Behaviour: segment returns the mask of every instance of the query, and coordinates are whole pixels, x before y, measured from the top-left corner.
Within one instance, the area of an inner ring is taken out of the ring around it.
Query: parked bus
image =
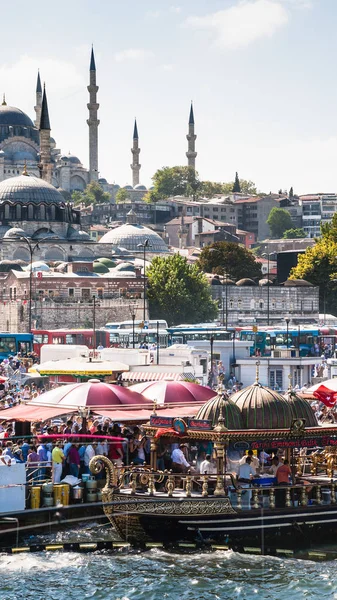
[[[294,347],[300,350],[300,356],[321,356],[326,346],[330,346],[332,354],[334,352],[337,340],[337,328],[318,327],[312,328],[307,327],[303,328],[299,327],[295,328],[289,326],[288,333],[286,328],[257,330],[255,333],[252,329],[244,329],[240,331],[240,340],[245,341],[253,341],[254,345],[251,348],[251,356],[257,352],[262,356],[270,356],[272,350]]]
[[[34,341],[33,342],[34,350],[40,357],[40,350],[42,345],[47,344],[60,344],[83,345],[93,348],[93,329],[56,329],[54,330],[33,330]]]
[[[0,335],[0,362],[6,359],[10,356],[13,356],[19,353],[26,355],[33,351],[33,335],[30,333],[14,333],[2,332]]]
[[[121,347],[132,348],[133,346],[137,348],[144,344],[148,346],[152,344],[157,344],[159,341],[159,345],[162,349],[168,346],[168,333],[167,329],[161,328],[147,328],[147,329],[135,326],[134,328],[124,328],[110,330],[106,330],[108,334],[108,343],[106,347]],[[95,333],[99,334],[100,330]]]
[[[210,340],[212,337],[214,341],[225,340],[232,340],[234,329],[227,329],[221,326],[217,326],[211,323],[201,324],[189,325],[187,324],[174,327],[168,328],[169,341],[169,345],[178,344],[186,344],[191,341]]]

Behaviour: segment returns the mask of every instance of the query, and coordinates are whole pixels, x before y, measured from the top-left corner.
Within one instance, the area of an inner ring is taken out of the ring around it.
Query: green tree
[[[288,239],[305,238],[306,236],[306,234],[303,228],[293,228],[285,231],[284,230],[283,237],[284,239]]]
[[[83,193],[79,191],[75,191],[71,193],[71,198],[75,206],[76,206],[80,205],[83,201]]]
[[[210,287],[204,275],[199,269],[197,265],[189,265],[186,258],[182,257],[178,253],[168,257],[155,257],[146,272],[148,280],[148,287],[147,296],[149,300],[150,315],[152,319],[166,319],[171,326],[181,323],[191,323],[212,321],[218,316],[218,308],[216,302],[212,301]]]
[[[217,194],[223,194],[224,192],[224,184],[222,184],[218,182],[204,181],[205,182],[201,182],[200,188],[199,193],[200,191],[200,196],[208,198],[212,198]]]
[[[317,240],[314,246],[307,248],[306,252],[298,255],[298,265],[291,270],[290,279],[304,279],[320,288],[320,312],[331,312],[335,314],[337,310],[337,213],[335,213],[331,222],[321,226],[322,237]]]
[[[221,241],[210,245],[203,248],[198,263],[199,267],[205,272],[212,273],[216,273],[220,275],[228,274],[229,278],[236,280],[248,277],[248,278],[259,279],[262,277],[261,265],[257,262],[253,253],[242,246],[231,242]]]
[[[184,166],[177,166],[173,167],[165,167],[156,171],[152,179],[154,189],[152,190],[150,196],[156,202],[156,198],[163,199],[171,196],[175,196],[179,195],[184,196],[196,196],[200,185],[197,172],[193,168]]]
[[[120,188],[116,193],[115,198],[115,200],[117,204],[120,203],[125,202],[129,197],[128,191],[124,188]]]
[[[293,225],[290,213],[286,210],[282,208],[273,207],[270,212],[267,221],[266,221],[269,226],[272,238],[281,238],[286,230],[291,229]]]
[[[294,196],[293,188],[292,185],[289,191],[289,198],[293,198]]]
[[[233,186],[232,192],[235,193],[241,193],[241,187],[239,178],[238,173],[239,172],[236,172],[235,179]]]
[[[257,189],[255,183],[249,180],[239,179],[241,192],[242,193],[244,194],[257,195]],[[222,184],[223,188],[223,193],[228,195],[233,193],[234,182],[230,182]]]
[[[83,204],[86,206],[97,204],[106,203],[110,202],[110,194],[104,191],[100,184],[94,181],[89,183],[84,191],[84,192],[75,191],[72,195],[72,199],[75,204]]]

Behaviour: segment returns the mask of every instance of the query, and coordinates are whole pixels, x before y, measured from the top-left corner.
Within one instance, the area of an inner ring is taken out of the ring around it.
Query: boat
[[[103,509],[110,522],[123,540],[139,547],[154,542],[168,545],[180,542],[191,542],[203,545],[222,542],[237,550],[248,545],[265,548],[289,548],[335,538],[337,531],[337,478],[334,473],[337,468],[337,425],[319,426],[309,403],[290,391],[287,398],[261,385],[258,380],[252,385],[229,398],[223,391],[207,402],[194,419],[168,418],[154,414],[144,428],[146,434],[151,440],[151,460],[149,465],[117,468],[104,456],[95,456],[90,463],[91,472],[97,473],[104,467],[106,472],[106,484],[102,491]],[[234,449],[239,450],[283,449],[292,467],[292,484],[276,486],[272,481],[265,486],[263,477],[253,479],[251,486],[243,487],[226,468],[229,453]],[[216,475],[201,475],[189,471],[183,474],[157,470],[157,442],[212,442],[216,456]]]

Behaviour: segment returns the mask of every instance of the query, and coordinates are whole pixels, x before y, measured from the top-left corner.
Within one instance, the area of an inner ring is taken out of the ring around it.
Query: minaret
[[[188,141],[188,150],[186,153],[188,160],[188,166],[195,170],[195,161],[197,154],[195,150],[195,141],[197,137],[195,134],[195,130],[194,125],[195,127],[194,118],[193,105],[191,102],[191,107],[190,109],[188,134],[186,137]]]
[[[42,102],[41,111],[41,115],[39,127],[40,133],[40,177],[49,183],[53,182],[52,181],[52,171],[51,156],[50,133],[51,130],[49,116],[47,99],[45,85],[44,85]]]
[[[99,105],[97,102],[97,93],[99,88],[96,84],[96,68],[93,48],[92,46],[90,65],[90,83],[87,88],[89,93],[89,102],[87,105],[89,112],[89,118],[87,121],[89,128],[89,173],[90,181],[98,181],[98,126],[100,122],[97,118],[97,116]]]
[[[41,114],[42,104],[42,89],[39,70],[38,72],[36,88],[36,105],[34,108],[36,114],[36,118],[34,123],[36,128],[40,127]]]
[[[139,173],[141,166],[139,163],[139,156],[140,152],[139,143],[139,139],[136,118],[135,120],[134,126],[133,141],[133,146],[131,150],[133,156],[132,161],[131,167],[132,173],[132,181],[133,187],[139,184]]]

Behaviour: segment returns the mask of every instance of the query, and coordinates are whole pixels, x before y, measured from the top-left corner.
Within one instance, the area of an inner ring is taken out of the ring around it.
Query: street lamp
[[[132,344],[133,350],[135,347],[135,315],[136,317],[135,313],[132,313]]]
[[[146,316],[146,278],[145,274],[146,262],[146,249],[153,247],[151,246],[149,238],[146,238],[144,242],[137,245],[138,248],[142,248],[143,250],[143,256],[144,266],[143,270],[144,286],[143,292],[144,296],[143,313],[143,320],[145,324]]]
[[[287,343],[287,350],[289,347],[289,325],[290,319],[288,316],[286,319],[285,317],[286,327],[286,332],[287,340],[286,345]]]
[[[274,252],[268,252],[262,254],[262,257],[267,257],[267,324],[269,327],[270,321],[270,278],[269,280],[270,272],[270,256],[276,253]]]
[[[29,238],[25,236],[20,234],[9,237],[3,240],[7,242],[18,242],[16,241],[24,242],[27,246],[29,251],[30,257],[30,265],[29,288],[29,322],[28,326],[30,334],[31,333],[32,327],[32,269],[33,257],[35,250],[40,249],[40,243],[46,240],[50,240],[53,233],[49,228],[48,233],[49,235],[41,238],[35,243]]]
[[[224,285],[226,286],[225,297],[225,315],[223,313],[223,324],[225,327],[225,328],[227,332],[228,322],[228,287],[227,289],[228,281],[228,275],[226,271],[223,276],[223,287]],[[222,299],[222,303],[224,301],[223,297]],[[225,316],[225,320],[224,317]]]

